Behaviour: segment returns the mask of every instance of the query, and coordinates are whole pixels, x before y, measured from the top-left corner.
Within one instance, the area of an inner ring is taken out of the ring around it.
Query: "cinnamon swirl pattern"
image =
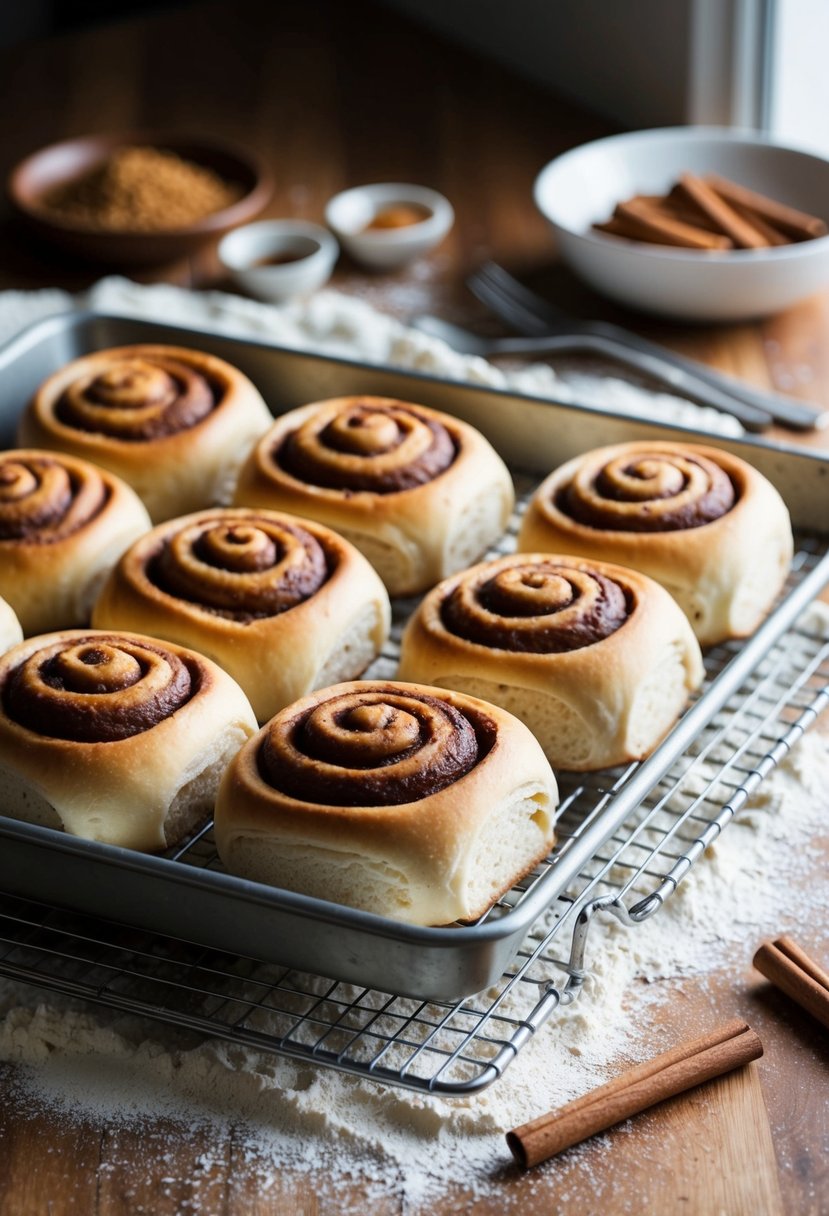
[[[226,362],[203,353],[175,347],[140,345],[104,351],[78,359],[49,378],[37,392],[20,422],[19,442],[65,452],[91,460],[119,476],[136,490],[156,522],[228,499],[240,464],[273,419],[258,392],[245,376]]]
[[[560,504],[572,518],[595,529],[641,532],[661,532],[697,528],[722,517],[735,506],[735,487],[725,469],[699,451],[679,448],[669,450],[655,445],[638,445],[633,452],[625,450],[596,466],[585,460],[561,493]]]
[[[389,633],[390,607],[385,587],[369,563],[354,547],[326,527],[277,512],[225,508],[201,512],[162,524],[140,539],[124,554],[105,584],[92,614],[95,627],[137,630],[189,646],[217,661],[244,689],[260,721],[265,721],[288,703],[327,683],[361,674],[378,653]]]
[[[313,404],[283,415],[258,444],[241,470],[234,501],[239,505],[289,511],[335,528],[367,556],[392,595],[415,594],[476,559],[506,527],[515,496],[506,467],[483,436],[465,423],[425,407],[385,398],[349,396]]]
[[[224,671],[200,654],[138,634],[72,630],[39,636],[14,647],[0,659],[0,789],[4,814],[61,829],[79,836],[141,850],[157,850],[181,837],[211,812],[221,771],[257,726],[244,693]]]
[[[696,445],[665,442],[643,442],[598,449],[568,462],[546,479],[529,505],[519,537],[519,549],[572,554],[591,559],[614,561],[652,576],[671,593],[686,613],[701,644],[707,645],[751,633],[772,605],[783,585],[794,548],[787,509],[771,483],[743,460],[724,451]]]
[[[365,682],[344,683],[318,692],[284,709],[239,752],[223,779],[216,807],[215,830],[219,854],[232,873],[415,924],[443,924],[477,917],[550,851],[558,787],[537,741],[521,723],[497,707],[463,695],[417,684]]]
[[[400,678],[447,687],[494,702],[523,721],[533,731],[553,767],[580,770],[604,768],[646,756],[672,726],[704,674],[700,651],[686,617],[663,588],[644,575],[609,564],[538,553],[514,555],[479,565],[438,585],[425,599],[407,627],[402,644]]]
[[[107,573],[127,546],[151,526],[146,510],[134,492],[120,479],[88,462],[48,451],[20,449],[0,453],[0,594],[11,604],[26,635],[87,623],[93,602]]]

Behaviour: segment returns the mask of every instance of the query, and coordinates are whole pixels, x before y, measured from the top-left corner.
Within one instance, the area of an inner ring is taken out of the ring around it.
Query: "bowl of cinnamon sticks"
[[[758,134],[724,128],[678,127],[616,135],[575,148],[545,166],[535,183],[535,202],[554,230],[563,259],[592,287],[618,302],[649,313],[707,322],[748,320],[777,313],[829,285],[829,160],[776,143]]]

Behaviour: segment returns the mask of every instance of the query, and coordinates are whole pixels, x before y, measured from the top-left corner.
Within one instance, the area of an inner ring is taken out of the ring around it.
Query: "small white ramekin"
[[[454,211],[448,200],[438,192],[426,187],[400,183],[378,183],[353,188],[335,195],[326,206],[325,218],[341,245],[355,261],[377,270],[390,270],[399,267],[432,249],[446,236],[454,221]],[[398,228],[365,230],[378,212],[394,204],[412,204],[425,208],[429,213],[423,220]]]
[[[218,247],[218,257],[237,285],[250,294],[274,302],[284,302],[294,297],[308,295],[323,286],[330,277],[339,254],[337,241],[326,228],[310,222],[288,219],[259,221],[236,229],[223,238]],[[296,260],[273,266],[257,265],[262,259],[282,255],[294,255]]]

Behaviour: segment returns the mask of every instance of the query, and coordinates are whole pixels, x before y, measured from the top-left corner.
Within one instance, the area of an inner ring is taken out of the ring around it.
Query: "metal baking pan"
[[[829,457],[751,439],[729,439],[588,408],[451,382],[433,377],[147,321],[74,313],[39,322],[0,350],[0,442],[13,447],[17,416],[41,381],[67,361],[94,350],[137,342],[168,342],[202,349],[233,362],[257,384],[274,414],[326,396],[368,393],[419,401],[460,416],[486,433],[508,462],[539,479],[559,463],[593,447],[634,438],[706,439],[747,459],[775,484],[789,505],[796,527],[810,530],[809,554],[778,607],[750,640],[711,657],[707,688],[649,760],[595,782],[563,786],[572,805],[584,806],[583,829],[568,837],[534,876],[476,925],[435,928],[408,927],[367,913],[236,878],[220,871],[206,831],[170,855],[151,856],[88,841],[0,816],[0,888],[12,894],[40,900],[210,947],[405,995],[440,1001],[455,1000],[497,982],[535,921],[569,885],[587,860],[607,841],[734,692],[829,578]]]

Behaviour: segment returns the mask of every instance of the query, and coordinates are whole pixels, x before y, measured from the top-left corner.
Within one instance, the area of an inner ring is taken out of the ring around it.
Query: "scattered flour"
[[[497,388],[510,388],[524,394],[574,402],[722,434],[739,435],[744,430],[737,419],[664,393],[651,392],[613,376],[575,372],[558,374],[545,364],[527,364],[506,371],[479,357],[460,354],[438,339],[418,332],[382,313],[363,300],[330,291],[320,292],[305,302],[279,307],[216,291],[194,293],[166,284],[145,286],[114,276],[105,278],[79,297],[54,289],[32,292],[11,291],[0,294],[0,343],[35,320],[76,307],[187,325],[297,348],[304,348]]]
[[[829,892],[822,878],[821,839],[829,835],[829,751],[825,737],[815,733],[804,737],[655,917],[631,930],[600,914],[591,926],[586,957],[590,973],[579,1001],[554,1013],[496,1084],[475,1096],[448,1099],[410,1094],[222,1041],[199,1042],[176,1030],[84,1006],[13,983],[0,984],[0,1058],[18,1063],[23,1098],[73,1121],[89,1120],[128,1125],[144,1120],[171,1119],[179,1135],[207,1126],[219,1162],[223,1158],[222,1136],[230,1126],[259,1185],[266,1190],[284,1168],[309,1173],[323,1190],[347,1173],[361,1176],[362,1204],[390,1196],[417,1210],[456,1181],[477,1196],[501,1194],[499,1176],[506,1159],[503,1131],[600,1084],[617,1057],[646,1057],[653,1049],[647,1038],[648,1009],[673,999],[673,985],[656,983],[731,965],[741,974],[756,943],[771,932],[796,931],[802,921],[829,928]],[[829,636],[829,611],[818,609],[811,616]]]
[[[181,1031],[87,1006],[13,982],[0,982],[0,1058],[17,1063],[21,1101],[49,1108],[68,1121],[125,1124],[170,1119],[180,1135],[207,1125],[217,1146],[214,1164],[223,1161],[222,1137],[233,1127],[235,1147],[265,1194],[286,1167],[311,1174],[323,1188],[350,1174],[362,1179],[361,1213],[388,1197],[416,1207],[461,1180],[469,1195],[501,1194],[498,1177],[506,1159],[503,1131],[600,1083],[617,1057],[647,1055],[647,1008],[670,998],[671,985],[655,984],[730,963],[743,970],[753,945],[768,932],[795,930],[802,919],[829,926],[826,882],[806,887],[808,876],[819,872],[818,840],[827,834],[829,759],[825,739],[815,733],[802,740],[654,918],[631,930],[602,915],[591,925],[587,952],[588,978],[578,1003],[555,1012],[497,1083],[473,1097],[448,1099],[410,1094],[221,1041],[200,1041]],[[192,296],[170,287],[141,288],[122,279],[106,279],[87,298],[94,307],[219,326],[291,344],[312,346],[489,383],[506,383],[505,375],[481,361],[462,357],[374,312],[367,304],[326,293],[304,305],[282,310],[214,293]],[[0,295],[0,338],[39,315],[62,310],[74,302],[62,292]],[[563,392],[547,367],[520,372],[522,390]],[[829,612],[816,607],[809,623],[829,636]],[[638,411],[646,408],[644,394],[632,389]],[[637,1018],[629,1018],[629,1003],[635,1002]],[[166,1161],[162,1140],[157,1160]]]

